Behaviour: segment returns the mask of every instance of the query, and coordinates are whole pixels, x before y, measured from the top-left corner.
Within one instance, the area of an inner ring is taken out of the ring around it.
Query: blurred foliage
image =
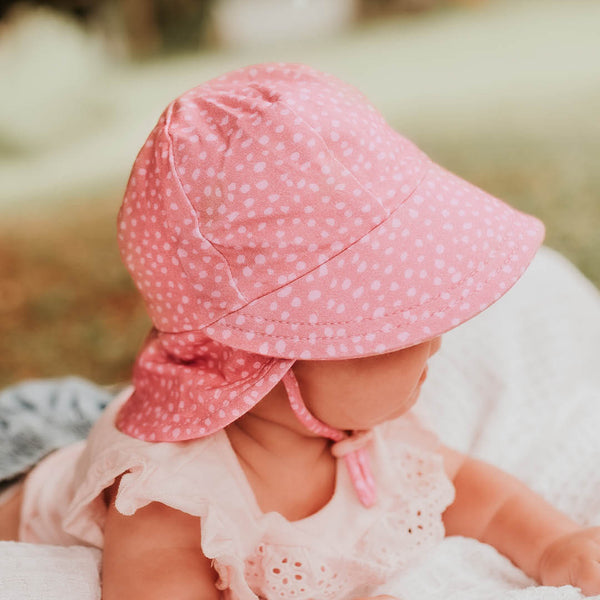
[[[131,56],[141,58],[182,51],[194,50],[216,41],[211,26],[211,14],[213,7],[219,0],[0,0],[0,19],[10,16],[12,12],[18,12],[40,6],[47,7],[76,17],[79,21],[103,31],[106,37],[114,42],[115,35],[122,36],[126,52]],[[422,11],[450,4],[476,4],[484,0],[357,0],[357,18],[361,19],[401,13]],[[318,9],[318,0],[314,0],[315,5],[307,5],[308,10]],[[291,3],[295,0],[283,0]],[[117,43],[113,48],[122,45]]]
[[[361,16],[366,17],[394,14],[402,12],[411,12],[427,10],[445,3],[438,0],[362,0],[359,5],[359,12]]]
[[[84,20],[92,14],[94,10],[100,3],[98,0],[40,0],[23,2],[23,0],[0,0],[0,19],[4,18],[13,10],[26,6],[30,7],[37,6],[47,6],[57,10],[67,12],[79,18]]]
[[[38,6],[47,7],[74,16],[80,21],[103,32],[106,38],[115,43],[115,36],[121,36],[124,42],[115,46],[124,45],[129,55],[142,58],[160,54],[167,54],[184,50],[197,50],[210,38],[210,13],[214,0],[21,0],[4,0],[0,5],[0,18],[8,18]]]
[[[76,373],[98,382],[109,383],[128,379],[132,360],[149,327],[149,321],[136,291],[119,258],[115,235],[114,212],[99,208],[57,216],[51,220],[30,218],[23,231],[2,231],[0,237],[0,335],[0,385],[31,377],[51,377]]]
[[[131,53],[135,56],[141,56],[199,49],[209,38],[209,20],[213,0],[128,0],[122,1],[108,0],[103,4],[121,21]]]

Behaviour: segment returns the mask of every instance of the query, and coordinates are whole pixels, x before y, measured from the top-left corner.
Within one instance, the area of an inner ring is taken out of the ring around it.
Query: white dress
[[[338,600],[366,594],[399,573],[445,537],[441,514],[452,501],[454,490],[444,471],[436,437],[422,429],[411,413],[375,428],[369,454],[379,496],[374,507],[366,508],[359,502],[343,461],[339,459],[334,495],[320,511],[302,520],[290,522],[276,512],[262,513],[224,430],[203,439],[174,443],[148,443],[120,433],[113,425],[115,414],[132,390],[126,390],[111,403],[85,440],[57,451],[42,461],[27,478],[20,534],[21,541],[64,545],[83,544],[102,548],[106,507],[102,492],[124,473],[116,499],[116,509],[128,516],[154,500],[200,518],[199,533],[204,554],[211,559],[219,577],[217,585],[229,599],[247,600],[285,598]]]

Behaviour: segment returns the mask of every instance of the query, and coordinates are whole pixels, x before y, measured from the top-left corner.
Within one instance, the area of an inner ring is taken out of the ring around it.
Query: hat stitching
[[[202,328],[210,327],[222,319],[227,318],[230,314],[238,312],[246,306],[295,282],[311,273],[347,250],[375,230],[408,201],[426,178],[432,162],[414,145],[416,156],[411,158],[419,167],[423,168],[423,174],[401,201],[391,210],[381,203],[380,198],[361,184],[349,168],[333,154],[330,147],[322,136],[291,106],[279,96],[274,101],[270,98],[271,105],[277,103],[286,109],[300,121],[314,136],[320,140],[323,148],[331,161],[339,165],[343,170],[368,197],[384,211],[385,216],[361,236],[339,251],[329,256],[325,262],[316,265],[311,269],[255,298],[247,298],[238,286],[229,261],[214,243],[204,236],[200,230],[198,216],[188,195],[183,187],[180,175],[175,166],[175,158],[174,141],[170,130],[175,107],[175,102],[170,105],[166,113],[164,130],[168,142],[169,160],[169,166],[178,187],[180,195],[187,203],[188,213],[193,219],[195,226],[194,234],[207,243],[226,266],[230,286],[236,293],[239,301],[244,304],[232,306],[229,311],[221,315],[214,317],[212,321],[207,322]],[[260,93],[264,91],[253,82],[249,82],[248,87]],[[181,266],[188,277],[193,280],[193,275],[182,261]],[[217,104],[213,98],[204,98],[207,103]],[[224,96],[235,97],[235,95],[225,92]]]
[[[428,176],[431,169],[431,162],[422,151],[415,147],[419,154],[419,162],[425,165],[423,174],[394,210],[390,211],[381,203],[380,199],[367,189],[358,180],[348,167],[335,156],[322,136],[299,114],[278,95],[276,101],[296,116],[322,143],[330,158],[343,168],[355,182],[384,212],[386,216],[348,246],[344,247],[337,253],[330,255],[328,259],[290,281],[284,283],[257,297],[250,300],[239,289],[233,276],[229,262],[219,249],[207,238],[202,234],[198,221],[198,216],[182,184],[174,162],[173,142],[169,128],[174,107],[174,102],[170,105],[167,111],[166,120],[164,129],[169,143],[169,164],[180,191],[187,203],[199,236],[209,244],[227,266],[230,283],[240,299],[247,303],[241,307],[235,307],[229,312],[215,318],[202,328],[209,327],[220,320],[238,311],[245,306],[281,289],[308,275],[353,246],[375,230],[386,221],[408,201]],[[217,106],[216,102],[211,98],[204,98],[207,103]],[[261,92],[260,88],[250,85],[254,89]],[[232,93],[225,93],[224,95],[235,97]],[[187,274],[187,270],[182,262],[182,267]]]
[[[431,302],[439,298],[444,291],[432,298],[421,304],[404,307],[398,310],[384,314],[384,316],[394,316],[402,312],[408,311],[427,306]],[[310,325],[310,322],[302,321],[291,322],[252,315],[242,315],[245,317],[257,321],[261,321],[285,324]],[[323,337],[312,335],[310,337],[288,336],[281,335],[277,336],[272,336],[268,334],[260,334],[266,337],[271,337],[275,339],[307,339],[331,339],[332,335]],[[486,283],[492,279],[505,265],[512,261],[514,254],[509,257],[483,281]],[[342,325],[350,323],[357,323],[354,319],[344,321],[325,321],[318,323],[321,325]],[[452,287],[443,291],[454,290],[469,277],[476,273],[476,270],[472,270],[459,282]],[[232,325],[226,328],[233,329],[244,332],[252,331],[239,326]],[[379,321],[382,317],[370,317],[366,316],[361,320],[366,321],[375,320]],[[448,309],[455,305],[456,301],[440,307],[440,310]],[[368,334],[360,334],[352,337],[362,337]],[[486,265],[492,261],[485,261]],[[381,330],[374,330],[369,332],[377,331]],[[241,312],[241,310],[233,312]]]
[[[427,178],[432,170],[431,160],[423,175],[416,184],[413,190],[407,195],[399,206],[395,209],[384,219],[376,224],[353,242],[336,253],[331,255],[327,260],[319,264],[292,280],[270,290],[246,303],[244,306],[236,308],[221,316],[216,318],[202,327],[202,329],[208,328],[231,315],[241,312],[247,306],[286,287],[307,276],[331,261],[354,246],[386,222],[413,196],[416,191]],[[286,322],[273,319],[264,319],[274,323],[281,322]],[[308,324],[304,322],[298,322],[298,324]],[[237,329],[241,331],[247,331],[242,329]],[[252,318],[258,319],[257,316]]]
[[[320,139],[328,153],[330,158],[344,169],[361,189],[372,199],[379,205],[386,214],[386,218],[376,225],[373,229],[390,217],[392,213],[399,209],[401,205],[405,203],[412,195],[428,174],[428,161],[422,160],[426,166],[423,175],[413,188],[398,205],[394,210],[390,211],[383,205],[380,199],[369,190],[361,183],[347,166],[333,154],[329,146],[320,134],[300,115],[290,106],[285,101],[280,100],[281,104],[287,108],[299,119]],[[425,158],[422,152],[421,160]]]
[[[386,222],[403,206],[427,178],[435,172],[435,165],[430,161],[428,169],[415,187],[399,206],[383,221],[377,224],[360,238],[331,257],[326,261],[295,279],[269,291],[247,303],[245,306],[235,309],[207,324],[202,329],[208,328],[233,314],[240,314],[247,318],[272,323],[291,324],[283,320],[244,314],[244,308],[292,284],[313,272],[323,265],[328,263],[347,250],[351,248]],[[389,312],[384,316],[392,316],[399,313],[424,307],[440,298],[442,294],[453,291],[459,287],[470,277],[476,274],[477,268],[470,271],[460,280],[449,288],[442,289],[436,296],[430,298],[424,302],[401,308],[393,312]],[[505,266],[512,261],[516,253],[512,253],[493,271],[489,274],[484,283],[490,281]],[[323,325],[342,325],[357,322],[353,320],[345,320],[343,321],[324,321],[319,323]],[[228,328],[244,332],[251,331],[240,327],[232,326]],[[312,325],[312,323],[305,321],[293,321],[298,325]],[[493,258],[482,261],[485,266],[493,262]],[[454,304],[448,304],[441,307],[440,310],[450,308]],[[363,320],[380,320],[375,317],[364,317]],[[507,236],[502,236],[502,242],[507,240]],[[296,336],[288,336],[289,339],[297,339]]]
[[[174,108],[174,103],[172,103],[167,110],[166,120],[164,130],[168,141],[169,151],[169,164],[171,171],[178,186],[181,194],[186,201],[189,209],[190,215],[193,219],[195,224],[195,230],[200,238],[210,245],[213,250],[218,254],[226,265],[229,278],[229,282],[237,294],[239,298],[247,304],[249,301],[239,289],[231,270],[229,263],[220,251],[215,245],[202,234],[198,222],[198,216],[187,194],[184,189],[175,165],[173,149],[173,142],[169,128],[171,120],[171,116]],[[190,276],[184,264],[180,263],[183,270]]]
[[[388,219],[408,201],[427,177],[431,166],[431,162],[422,151],[418,150],[420,163],[425,165],[423,174],[403,200],[391,211],[384,206],[379,198],[367,189],[363,185],[346,165],[336,157],[323,137],[291,106],[279,95],[274,102],[270,99],[272,106],[276,102],[287,109],[298,119],[320,140],[330,159],[339,165],[353,180],[362,191],[380,206],[386,216],[360,237],[337,253],[330,256],[323,262],[295,278],[251,300],[245,299],[247,305],[281,289],[308,275],[351,247],[375,230]],[[205,327],[209,327],[220,320],[239,310],[244,307],[238,307],[208,323]],[[247,86],[264,93],[257,82],[251,81]],[[213,100],[208,97],[207,102],[215,104]],[[223,259],[231,270],[229,264],[224,256]]]

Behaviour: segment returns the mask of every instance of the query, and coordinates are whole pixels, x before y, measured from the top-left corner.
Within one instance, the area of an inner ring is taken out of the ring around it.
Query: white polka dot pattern
[[[432,163],[421,186],[385,221],[343,252],[312,272],[224,317],[206,329],[208,335],[245,349],[257,348],[263,354],[308,359],[348,358],[380,353],[413,345],[449,330],[479,313],[499,298],[519,279],[543,239],[543,226],[536,220],[515,210]],[[320,293],[318,302],[313,299],[315,292]]]
[[[188,331],[249,353],[285,359],[350,358],[405,348],[447,331],[479,313],[506,292],[522,274],[543,239],[543,226],[534,218],[521,213],[432,163],[417,147],[394,131],[358,91],[333,77],[301,65],[269,64],[240,69],[188,91],[168,106],[136,159],[119,216],[119,243],[123,259],[143,295],[156,328],[184,339]],[[164,371],[150,376],[164,390],[180,390],[182,384]],[[146,370],[137,370],[136,387],[141,389]],[[191,370],[179,370],[177,378],[191,376]]]
[[[133,271],[157,327],[164,331],[198,330],[243,305],[314,270],[384,221],[421,180],[429,160],[411,143],[389,128],[379,113],[354,88],[305,67],[271,65],[238,71],[185,93],[168,107],[137,158],[126,194],[119,225],[119,239],[126,265]],[[323,291],[310,290],[310,301],[317,301]]]
[[[220,344],[198,333],[166,334],[153,330],[138,357],[134,370],[135,391],[118,413],[116,421],[117,428],[133,437],[148,441],[179,441],[203,437],[221,429],[249,410],[279,382],[294,361],[267,357],[242,351]]]
[[[308,548],[261,543],[246,563],[244,577],[258,598],[272,599],[276,598],[306,600],[333,600],[356,597],[357,581],[369,582],[372,587],[385,582],[386,569],[373,561],[369,563],[356,557],[351,558],[344,556],[328,557],[324,560]]]

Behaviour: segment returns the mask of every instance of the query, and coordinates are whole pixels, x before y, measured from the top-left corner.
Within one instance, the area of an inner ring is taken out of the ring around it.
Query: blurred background
[[[26,378],[78,374],[106,384],[125,380],[150,323],[117,253],[114,220],[132,161],[165,105],[181,92],[225,71],[248,64],[276,60],[304,62],[355,84],[372,100],[393,126],[409,137],[439,163],[512,204],[546,221],[547,244],[561,251],[600,286],[600,1],[594,0],[204,0],[67,0],[40,3],[0,2],[0,387]]]

